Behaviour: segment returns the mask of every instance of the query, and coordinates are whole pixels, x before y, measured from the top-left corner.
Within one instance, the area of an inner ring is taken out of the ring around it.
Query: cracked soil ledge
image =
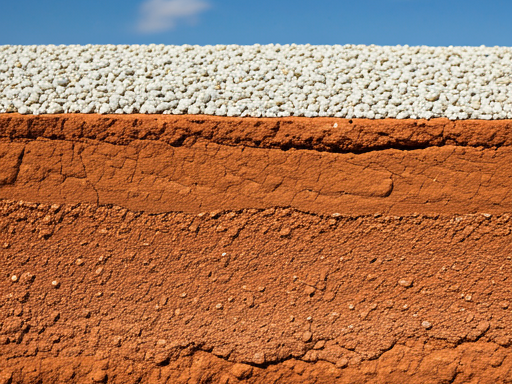
[[[30,116],[0,115],[0,383],[312,383],[512,383],[512,240],[512,138],[511,122],[311,119],[245,119],[198,116],[117,116],[79,115]]]

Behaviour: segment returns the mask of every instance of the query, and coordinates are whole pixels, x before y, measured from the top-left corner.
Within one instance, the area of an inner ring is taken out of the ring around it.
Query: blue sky
[[[434,46],[461,45],[512,46],[512,0],[314,0],[310,1],[292,0],[45,0],[3,0],[0,16],[0,44],[200,44],[266,44],[270,43],[323,44],[427,45]]]

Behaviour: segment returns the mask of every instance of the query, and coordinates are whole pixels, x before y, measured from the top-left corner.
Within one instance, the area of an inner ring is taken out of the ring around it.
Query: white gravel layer
[[[512,119],[512,47],[432,47],[339,45],[329,46],[293,45],[214,46],[116,45],[56,46],[0,46],[0,113],[15,112],[26,114],[67,113],[122,113],[203,114],[225,116],[280,117],[291,116],[326,116],[350,118],[422,118],[445,117],[452,119]]]

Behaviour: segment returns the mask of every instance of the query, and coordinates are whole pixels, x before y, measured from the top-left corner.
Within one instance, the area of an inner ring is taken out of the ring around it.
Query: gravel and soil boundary
[[[265,46],[112,46],[0,46],[0,384],[52,383],[230,383],[512,383],[512,94],[512,47],[310,46],[273,44]]]

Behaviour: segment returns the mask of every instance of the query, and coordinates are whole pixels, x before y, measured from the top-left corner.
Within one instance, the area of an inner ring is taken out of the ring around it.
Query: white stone
[[[99,110],[99,113],[102,114],[108,114],[112,112],[112,108],[111,108],[110,104],[102,104]]]
[[[61,77],[61,78],[56,79],[55,82],[58,86],[66,87],[70,82],[70,80],[69,79],[65,77]]]

